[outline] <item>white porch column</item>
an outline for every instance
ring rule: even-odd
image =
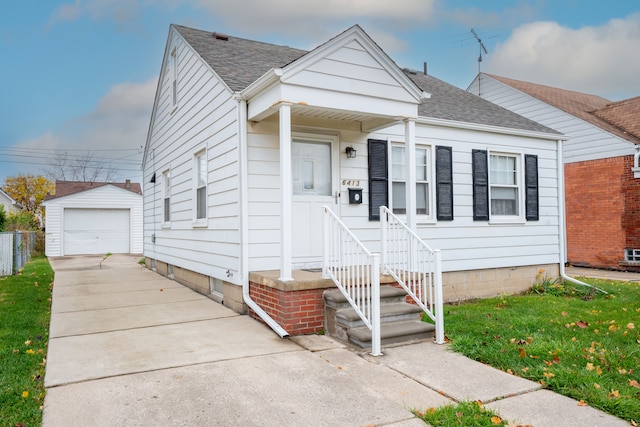
[[[407,167],[406,194],[406,217],[407,225],[412,231],[416,232],[416,168],[415,145],[415,119],[405,119],[405,163]]]
[[[279,109],[280,161],[280,173],[281,199],[280,226],[281,230],[280,273],[279,281],[293,281],[292,272],[292,174],[291,154],[292,150],[291,131],[291,103],[281,103]]]

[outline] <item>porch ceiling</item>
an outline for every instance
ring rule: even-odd
[[[360,127],[363,132],[371,132],[397,123],[403,119],[398,117],[375,115],[354,111],[349,111],[337,109],[331,109],[300,104],[292,104],[291,111],[292,116],[314,119],[331,120],[342,121],[346,123],[360,123]],[[261,119],[266,119],[272,117],[277,117],[279,113],[278,107],[274,106],[268,110],[269,115],[262,115]]]

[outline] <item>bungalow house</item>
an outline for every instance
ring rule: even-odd
[[[10,213],[15,213],[21,211],[22,209],[21,205],[4,191],[0,187],[0,205],[3,205],[5,213],[9,214]]]
[[[142,215],[143,203],[140,184],[127,181],[120,183],[63,181],[56,181],[55,194],[46,196],[42,204],[45,208],[45,252],[47,256],[58,256],[115,253],[142,253],[143,237]]]
[[[309,52],[171,24],[166,45],[143,158],[144,202],[144,254],[148,267],[197,289],[239,312],[251,311],[282,335],[318,332],[323,328],[323,290],[336,286],[315,270],[329,271],[327,259],[337,259],[348,277],[347,243],[331,246],[328,226],[338,219],[355,239],[371,253],[381,253],[384,261],[398,254],[387,251],[381,225],[394,215],[429,246],[440,251],[444,301],[522,291],[531,286],[540,268],[555,276],[563,272],[561,134],[421,72],[401,69],[357,24]],[[414,252],[402,255],[412,260]]]
[[[640,271],[640,168],[638,162],[640,155],[640,97],[614,102],[601,97],[507,78],[489,74],[481,73],[470,85],[468,90],[494,103],[561,132],[569,139],[563,143],[566,209],[567,261],[573,265],[608,269]]]

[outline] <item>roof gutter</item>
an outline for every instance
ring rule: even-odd
[[[560,277],[565,280],[581,286],[589,287],[605,294],[609,294],[605,291],[595,286],[583,282],[569,276],[565,273],[566,253],[566,233],[565,210],[564,174],[564,165],[562,149],[563,140],[557,140],[557,160],[558,178],[559,226],[560,262],[559,267]]]
[[[288,332],[283,328],[272,318],[250,297],[249,288],[249,257],[248,236],[249,232],[248,227],[248,169],[247,154],[248,150],[247,143],[247,102],[240,94],[236,94],[238,112],[239,134],[239,161],[240,216],[240,264],[239,273],[242,286],[242,293],[244,302],[275,332],[282,338],[289,337]]]

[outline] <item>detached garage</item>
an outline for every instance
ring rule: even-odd
[[[56,181],[56,195],[48,196],[43,204],[45,208],[46,240],[46,256],[117,253],[142,253],[143,248],[142,197],[139,184],[130,182],[120,183],[99,183]]]

